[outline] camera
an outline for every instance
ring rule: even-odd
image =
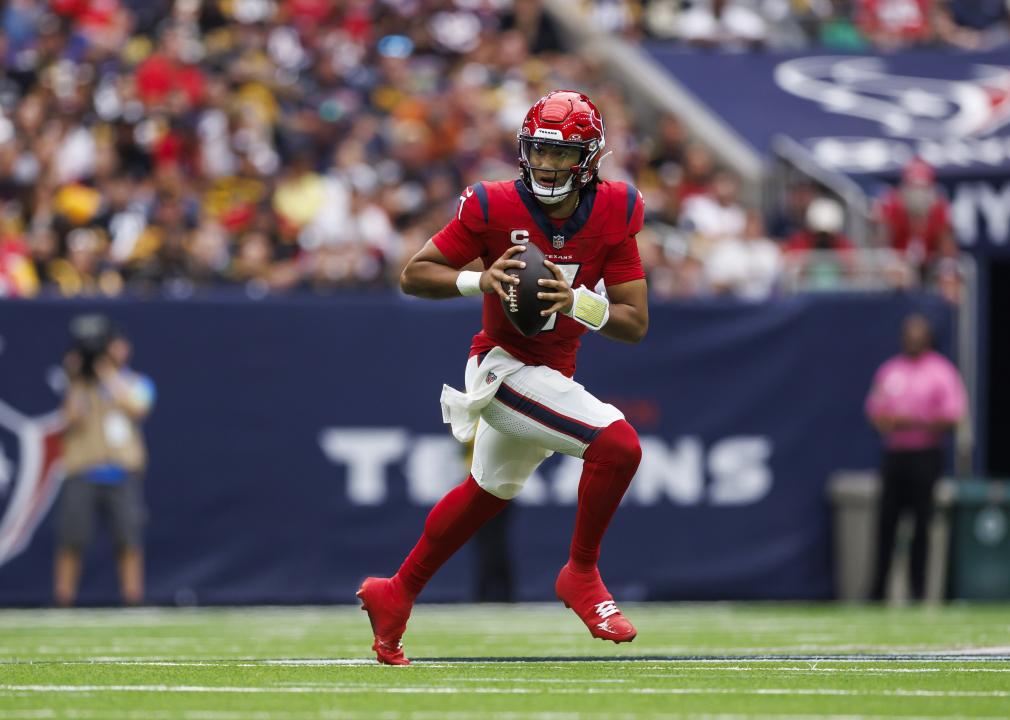
[[[80,359],[80,375],[86,378],[95,378],[95,361],[106,353],[110,343],[116,334],[115,326],[109,317],[101,314],[88,314],[74,317],[70,322],[69,329],[72,342],[70,352],[78,355]]]

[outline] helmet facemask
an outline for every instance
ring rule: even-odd
[[[577,141],[567,141],[539,138],[519,133],[521,177],[536,199],[545,204],[556,204],[588,184],[594,178],[602,143],[592,140],[587,142]],[[555,167],[558,163],[545,164],[549,158],[560,157],[567,153],[571,156],[562,168]],[[561,177],[565,181],[559,184]],[[536,180],[539,174],[541,181]]]

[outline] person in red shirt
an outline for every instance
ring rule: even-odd
[[[932,167],[917,157],[904,168],[901,182],[898,187],[890,189],[878,202],[874,213],[880,228],[880,244],[900,252],[910,265],[924,275],[939,258],[956,255],[956,244],[953,237],[948,204],[937,185]]]
[[[158,106],[171,102],[176,95],[183,100],[187,109],[201,104],[205,95],[205,80],[202,72],[197,65],[186,62],[183,58],[182,46],[183,40],[179,30],[175,28],[169,28],[164,33],[158,51],[147,58],[138,66],[136,73],[136,84],[139,97],[147,106]]]
[[[0,299],[7,297],[29,297],[38,292],[39,281],[30,258],[30,254],[26,245],[20,236],[5,233],[4,228],[0,225]]]
[[[642,454],[636,432],[618,409],[599,400],[572,379],[580,338],[588,329],[623,342],[638,343],[648,327],[647,288],[635,238],[643,223],[644,208],[641,194],[629,184],[598,179],[598,168],[605,145],[603,118],[587,96],[574,91],[554,91],[539,100],[529,111],[519,133],[521,179],[511,182],[483,182],[464,189],[456,216],[409,261],[400,278],[404,293],[434,299],[483,294],[483,323],[471,346],[464,393],[444,386],[442,396],[443,417],[459,441],[475,440],[470,476],[435,505],[425,523],[423,533],[393,578],[366,578],[358,593],[371,622],[375,640],[373,647],[381,664],[407,664],[401,641],[415,598],[442,564],[517,494],[538,465],[555,451],[584,459],[569,561],[561,570],[555,585],[556,595],[579,615],[594,637],[621,642],[633,641],[637,631],[616,606],[597,569],[601,540],[638,466]],[[506,317],[500,299],[508,300],[505,287],[520,281],[505,272],[522,264],[513,257],[531,242],[544,252],[554,279],[540,281],[540,297],[553,304],[542,313],[550,318],[543,331],[531,337],[523,336]],[[483,270],[460,270],[478,259]]]
[[[931,18],[932,9],[928,0],[859,0],[856,15],[857,26],[874,45],[881,49],[893,49],[931,41],[935,34]]]

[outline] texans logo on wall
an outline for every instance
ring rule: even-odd
[[[903,74],[890,68],[896,62],[870,57],[850,58],[812,57],[786,61],[777,66],[774,75],[777,86],[793,95],[812,101],[825,111],[872,122],[881,137],[813,137],[803,139],[820,163],[834,169],[851,172],[877,172],[901,166],[916,154],[940,169],[979,163],[992,165],[1010,162],[1010,137],[999,137],[1010,121],[1010,68],[982,64],[954,63],[965,77],[958,79],[942,79]]]
[[[0,567],[23,551],[28,545],[35,531],[52,504],[62,480],[62,473],[59,461],[59,443],[60,421],[56,413],[37,418],[29,418],[0,400]]]
[[[911,51],[885,55],[812,56],[710,54],[701,63],[696,56],[657,46],[648,48],[654,59],[748,143],[770,160],[781,137],[791,140],[783,144],[825,169],[848,176],[872,198],[899,177],[902,168],[914,157],[920,157],[933,166],[950,199],[955,234],[962,246],[980,256],[1010,254],[1010,52],[932,54]]]
[[[1010,51],[943,55],[908,52],[882,56],[758,56],[710,55],[703,61],[656,46],[649,49],[655,59],[756,149],[770,154],[775,137],[782,134],[804,145],[823,166],[850,174],[895,174],[914,154],[923,157],[943,175],[972,176],[1006,174],[1010,169]]]

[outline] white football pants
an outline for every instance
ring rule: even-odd
[[[617,408],[598,399],[577,382],[546,366],[525,366],[506,378],[490,403],[482,410],[476,433],[471,473],[478,484],[488,492],[502,499],[513,499],[540,463],[555,451],[581,458],[589,444],[609,424],[625,418]],[[481,383],[487,382],[486,373],[481,371],[477,355],[467,362],[465,379],[466,391],[471,392]]]

